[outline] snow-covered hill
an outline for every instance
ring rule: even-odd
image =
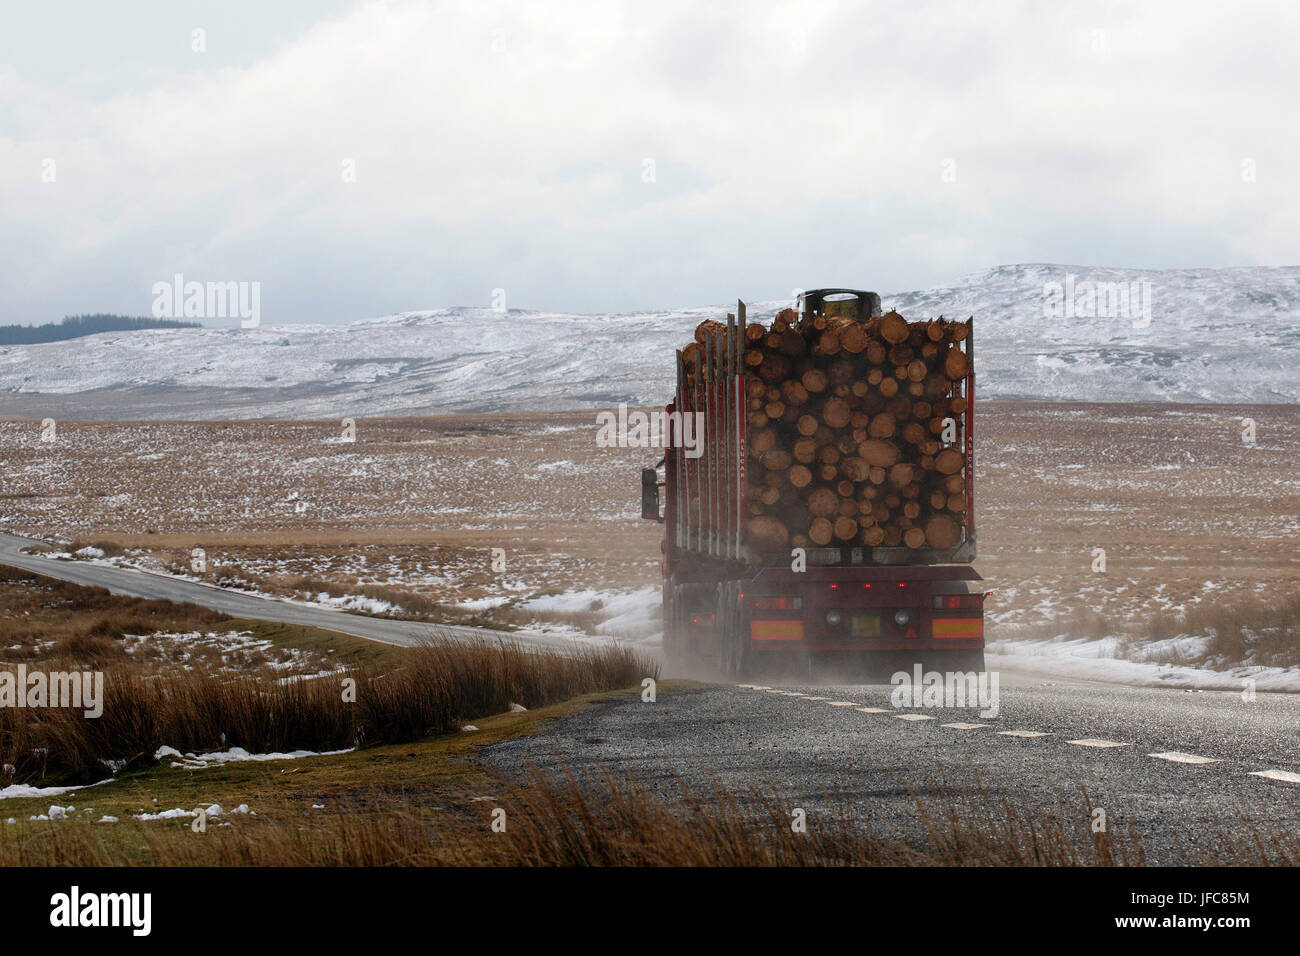
[[[36,416],[45,402],[69,418],[296,418],[514,409],[557,409],[662,402],[672,379],[672,355],[700,320],[725,314],[726,305],[665,312],[581,315],[459,307],[370,319],[342,326],[296,325],[250,329],[185,329],[110,333],[45,345],[0,347],[0,415]],[[1135,401],[1298,402],[1300,386],[1300,267],[1148,271],[1033,264],[1004,266],[968,276],[948,287],[883,295],[884,304],[911,318],[975,316],[979,387],[984,398]],[[1127,283],[1134,292],[1127,317],[1089,317],[1086,283]],[[766,318],[788,302],[750,303],[750,318]],[[1072,288],[1074,318],[1061,315],[1065,287]]]

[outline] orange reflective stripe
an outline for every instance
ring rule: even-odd
[[[937,618],[932,621],[932,633],[935,638],[967,638],[983,636],[983,618],[968,619],[946,618]]]
[[[799,621],[752,621],[751,626],[751,638],[758,641],[767,640],[802,640],[804,633],[803,623]]]

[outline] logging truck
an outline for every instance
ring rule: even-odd
[[[983,585],[971,564],[976,557],[973,321],[906,320],[895,311],[882,315],[879,295],[859,290],[820,289],[805,292],[767,324],[748,322],[743,301],[726,319],[701,322],[692,342],[676,353],[676,390],[662,414],[664,456],[656,466],[642,469],[642,517],[661,522],[665,649],[671,666],[703,665],[732,678],[765,672],[817,673],[829,669],[910,670],[914,663],[945,671],[983,671]],[[683,440],[684,423],[697,425],[691,448]]]

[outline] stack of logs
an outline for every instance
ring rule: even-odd
[[[776,315],[769,328],[755,322],[743,327],[747,409],[747,542],[756,550],[768,552],[791,546],[868,546],[949,549],[959,542],[967,505],[963,475],[964,457],[956,441],[969,403],[960,386],[970,370],[968,354],[960,346],[969,334],[969,323],[939,320],[909,322],[896,312],[869,318],[819,314],[800,316],[789,308]],[[710,320],[695,329],[696,343],[682,352],[687,376],[697,375],[707,337],[725,340],[726,325]]]

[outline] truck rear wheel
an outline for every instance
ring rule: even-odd
[[[743,633],[743,617],[740,610],[739,599],[741,581],[727,581],[718,586],[717,632],[719,648],[719,671],[728,678],[743,678],[749,671],[749,648],[748,635]]]

